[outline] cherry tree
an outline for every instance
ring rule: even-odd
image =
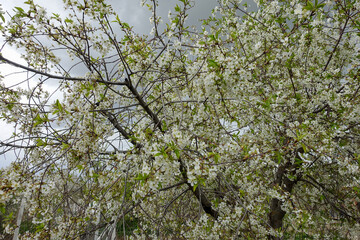
[[[24,201],[26,213],[33,227],[20,233],[21,239],[113,239],[117,237],[187,239],[259,239],[352,238],[359,236],[360,206],[360,125],[360,1],[256,0],[256,11],[248,11],[248,4],[238,0],[219,0],[209,19],[204,20],[201,31],[186,24],[188,13],[196,2],[188,0],[180,0],[166,20],[158,16],[156,0],[142,2],[151,12],[152,32],[146,36],[138,34],[103,0],[64,0],[65,14],[49,13],[42,7],[28,0],[26,9],[18,7],[6,22],[2,11],[0,29],[6,40],[2,47],[11,46],[20,49],[27,64],[21,64],[5,54],[0,55],[1,64],[14,66],[26,74],[22,84],[13,87],[5,83],[8,76],[2,76],[0,108],[2,120],[15,126],[13,137],[1,141],[2,154],[14,152],[17,159],[10,166],[0,171],[0,207]],[[16,230],[16,213],[3,224],[9,234]]]

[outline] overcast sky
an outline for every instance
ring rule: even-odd
[[[128,23],[133,26],[137,32],[144,33],[148,33],[150,30],[149,18],[151,14],[146,7],[140,7],[140,0],[107,0],[107,2],[111,4],[113,8],[119,15],[120,19]],[[189,13],[189,24],[194,25],[198,24],[198,19],[204,19],[210,15],[211,11],[216,5],[217,1],[215,0],[194,0],[195,6]],[[34,0],[35,3],[45,7],[48,12],[61,13],[63,10],[63,0]],[[167,16],[170,9],[173,12],[176,4],[181,4],[180,0],[159,0],[158,14],[163,17],[164,21],[167,20]],[[16,6],[24,6],[23,2],[26,0],[6,0],[1,3],[5,11],[12,13],[12,9]]]
[[[152,15],[146,7],[140,7],[140,0],[109,0],[106,2],[110,3],[118,14],[121,20],[126,22],[130,25],[133,26],[135,31],[142,34],[148,34],[152,27],[149,22],[149,17]],[[216,6],[217,0],[195,0],[195,7],[188,12],[189,13],[188,24],[199,26],[201,25],[199,19],[204,19],[211,15],[211,10]],[[159,0],[158,15],[162,17],[165,24],[168,19],[168,14],[170,10],[173,12],[176,5],[182,3],[178,0]],[[34,0],[35,3],[45,7],[48,13],[60,13],[64,11],[62,0]],[[7,12],[11,15],[14,13],[13,10],[16,5],[26,9],[26,5],[22,3],[26,0],[5,0],[0,3],[2,5],[3,11]],[[20,53],[17,49],[6,46],[2,51],[3,56],[22,64],[26,64],[20,57]],[[0,140],[4,140],[10,137],[13,131],[13,127],[0,120]],[[4,79],[6,86],[10,86],[19,82],[20,81],[25,79],[25,75],[17,74]],[[0,168],[9,165],[9,163],[15,159],[14,153],[9,152],[9,153],[0,156]],[[4,64],[0,64],[0,74],[4,76],[11,73],[19,71],[19,69]],[[0,38],[0,44],[3,45],[3,39]],[[0,152],[4,149],[0,148]],[[50,88],[53,86],[47,86]]]

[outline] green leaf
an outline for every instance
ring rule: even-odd
[[[10,34],[15,35],[17,31],[15,28],[12,28],[8,29],[8,30]]]
[[[216,39],[214,35],[213,35],[209,35],[210,41],[214,41],[215,43]]]
[[[5,23],[5,19],[2,13],[0,11],[0,16],[1,20]]]
[[[0,212],[3,214],[5,214],[6,211],[5,206],[4,204],[0,204]]]
[[[48,144],[40,138],[38,139],[36,139],[36,146],[45,146]]]
[[[177,158],[180,158],[180,150],[179,149],[175,149],[174,151]]]
[[[281,163],[283,158],[281,153],[278,151],[276,151],[275,154],[277,161],[278,165],[279,164]]]
[[[220,154],[218,153],[211,152],[210,151],[209,156],[214,158],[215,165],[216,164],[219,162],[220,158]]]
[[[45,224],[43,223],[41,223],[36,226],[36,231],[35,232],[37,233],[42,231],[45,226]]]
[[[280,23],[280,24],[286,22],[286,19],[281,17],[277,17],[279,18],[275,19],[275,22]]]
[[[63,107],[58,99],[57,99],[54,105],[55,109],[59,110],[60,112],[63,111]]]
[[[12,103],[10,103],[6,105],[6,108],[11,111],[15,105]]]
[[[354,186],[353,189],[357,194],[360,194],[360,188],[356,186]]]
[[[318,10],[320,8],[322,8],[327,4],[323,3],[318,5],[317,6]]]
[[[38,113],[34,119],[34,127],[35,127],[43,123],[44,121],[40,116]]]
[[[313,5],[312,1],[307,1],[307,5],[303,8],[310,11],[312,11],[314,9],[314,5]]]
[[[149,177],[149,174],[145,174],[144,172],[144,174],[140,173],[133,179],[140,181],[142,185]]]
[[[69,144],[62,142],[62,147],[63,151],[65,149],[67,149],[71,146]]]
[[[163,131],[167,131],[168,128],[165,120],[164,121],[163,119],[162,124]]]
[[[131,29],[128,23],[124,22],[122,22],[123,27],[126,29]]]
[[[308,150],[305,144],[301,142],[302,147],[304,151],[305,154],[306,152],[307,154]]]
[[[301,165],[303,162],[304,161],[299,158],[295,158],[295,164],[297,165]]]
[[[176,24],[177,26],[179,22],[179,18],[177,17],[173,19],[175,20],[171,21]]]
[[[214,60],[212,59],[208,59],[208,67],[217,68],[219,67],[218,63]]]
[[[175,11],[180,12],[181,10],[181,9],[177,4],[175,7]]]
[[[16,11],[17,10],[19,11],[17,12],[24,13],[24,9],[23,9],[20,7],[15,7]]]
[[[73,20],[68,18],[67,17],[64,21],[66,22],[64,23],[73,23]]]
[[[297,141],[301,141],[306,135],[305,133],[302,133],[298,130],[296,130],[296,139]]]
[[[243,197],[245,196],[245,191],[241,189],[239,189],[240,196]]]

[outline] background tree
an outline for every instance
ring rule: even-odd
[[[38,81],[31,89],[1,86],[1,119],[16,125],[13,137],[1,142],[3,153],[12,150],[18,153],[16,162],[1,171],[1,201],[4,205],[26,199],[26,209],[35,229],[22,234],[22,239],[83,239],[92,235],[102,239],[114,237],[115,230],[133,237],[188,239],[268,238],[272,239],[334,237],[349,239],[359,235],[359,163],[359,121],[360,1],[257,1],[257,11],[247,11],[247,5],[235,0],[220,0],[211,17],[204,21],[203,31],[198,31],[186,25],[187,12],[195,2],[180,0],[163,29],[156,11],[157,1],[144,1],[154,16],[150,19],[154,27],[150,36],[139,36],[104,0],[64,1],[67,18],[55,13],[49,14],[40,6],[29,0],[27,9],[18,8],[9,21],[1,24],[1,30],[6,39],[5,45],[11,45],[23,50],[27,66],[16,63],[8,56],[0,55],[1,62],[28,72],[25,81]],[[44,85],[50,83],[58,87],[50,93]],[[6,231],[12,232],[11,217]],[[83,77],[75,74],[85,70]],[[66,68],[69,61],[74,64]]]

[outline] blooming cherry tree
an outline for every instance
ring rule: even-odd
[[[151,21],[153,28],[149,36],[141,36],[119,17],[109,4],[102,0],[63,0],[67,16],[47,12],[44,8],[29,0],[26,9],[20,8],[5,22],[5,13],[0,13],[2,21],[0,28],[6,40],[4,45],[19,48],[28,65],[23,65],[0,53],[2,64],[14,66],[27,73],[26,82],[37,82],[31,87],[5,85],[7,76],[2,76],[0,108],[2,120],[15,125],[13,137],[0,142],[3,154],[13,150],[18,158],[10,166],[0,171],[0,203],[2,208],[25,201],[25,211],[33,227],[20,233],[21,239],[83,239],[90,237],[109,239],[119,234],[133,238],[206,239],[263,239],[352,238],[359,236],[360,206],[360,125],[360,13],[360,1],[256,0],[256,11],[248,11],[248,4],[238,0],[220,0],[209,19],[204,20],[202,31],[187,25],[188,10],[196,3],[189,0],[180,0],[166,21],[157,15],[157,0],[141,2],[152,12]],[[2,223],[10,235],[16,228],[15,213]]]

